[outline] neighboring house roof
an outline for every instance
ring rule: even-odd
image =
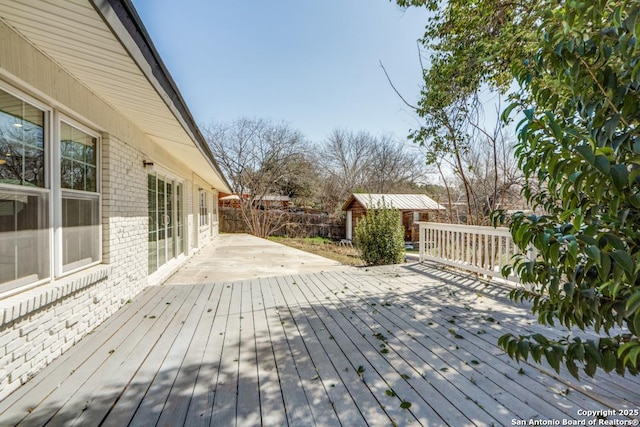
[[[400,210],[416,211],[423,210],[444,210],[445,208],[426,195],[420,194],[375,194],[358,193],[352,194],[343,206],[343,210],[347,210],[351,203],[355,200],[367,209],[374,209],[382,204],[383,200],[386,205],[394,208]]]
[[[161,59],[130,0],[102,0],[35,2],[31,0],[0,0],[0,18],[7,22],[26,39],[138,127],[156,144],[164,149],[175,159],[195,170],[199,176],[222,191],[231,193],[230,187],[167,69]],[[149,148],[149,154],[153,154],[153,148]]]

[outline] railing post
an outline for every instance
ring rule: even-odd
[[[419,223],[419,261],[422,262],[424,261],[424,257],[426,241],[426,228],[424,224],[423,223]]]

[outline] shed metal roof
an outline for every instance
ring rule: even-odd
[[[422,194],[382,194],[360,193],[352,194],[343,207],[345,211],[354,199],[367,209],[375,208],[379,206],[383,203],[388,206],[400,210],[418,211],[419,210],[444,210],[445,208],[426,195]]]

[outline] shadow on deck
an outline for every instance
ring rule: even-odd
[[[517,334],[543,330],[548,334],[567,335],[567,331],[538,326],[525,307],[515,305],[507,298],[509,288],[427,264],[340,270],[224,283],[151,287],[60,358],[0,404],[0,425],[133,425],[234,425],[347,426],[370,425],[514,425],[531,420],[576,421],[597,420],[591,411],[607,411],[609,421],[635,422],[638,416],[625,417],[615,411],[637,411],[640,403],[640,380],[602,374],[577,382],[565,372],[512,361],[495,345],[499,336],[508,331]]]

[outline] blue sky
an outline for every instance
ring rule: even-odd
[[[368,131],[374,134],[393,134],[404,139],[410,130],[418,126],[415,116],[394,93],[379,65],[382,61],[399,91],[413,104],[418,98],[422,81],[416,41],[422,35],[426,19],[426,11],[415,9],[404,10],[387,0],[274,0],[270,1],[132,0],[154,43],[198,123],[204,124],[215,121],[229,121],[241,117],[254,117],[286,122],[313,141],[321,141],[336,127]]]

